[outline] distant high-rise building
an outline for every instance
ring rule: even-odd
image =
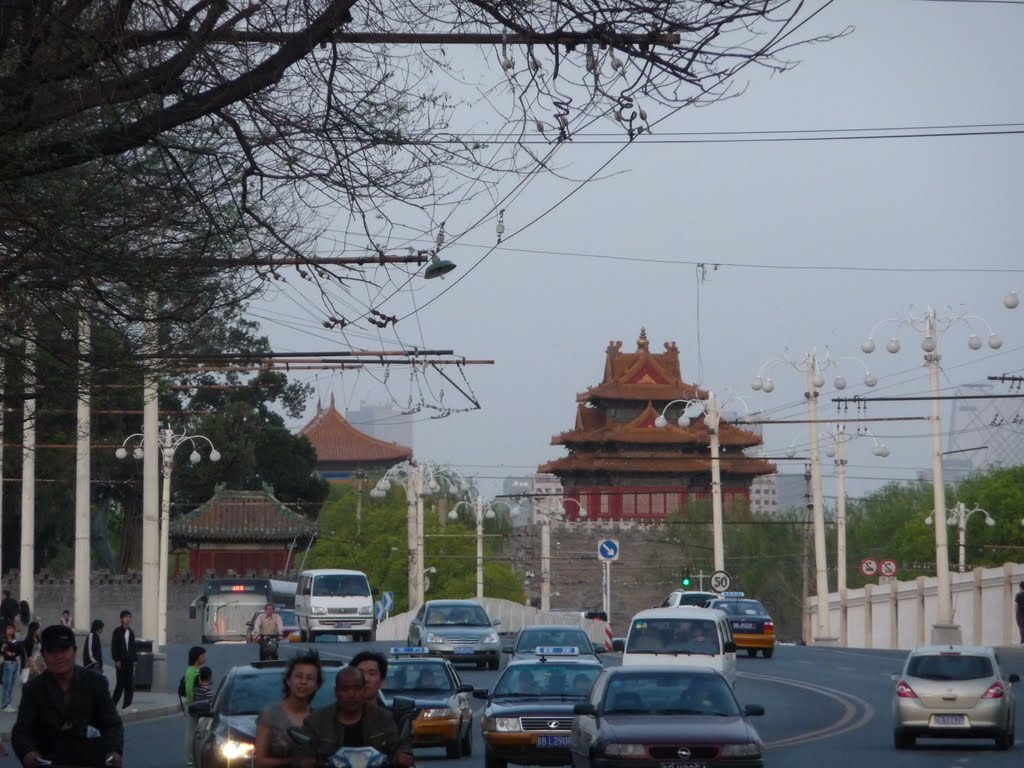
[[[510,476],[503,481],[502,494],[513,508],[519,500],[518,513],[511,518],[514,527],[521,527],[536,521],[537,497],[541,496],[562,498],[563,488],[559,478],[553,475],[545,474],[532,474],[525,476]]]
[[[989,469],[1024,465],[1024,400],[1013,398],[987,398],[986,396],[998,393],[996,387],[989,383],[961,385],[955,389],[956,399],[952,400],[946,454],[943,461],[944,474],[946,481],[955,482],[971,474]]]
[[[751,512],[762,514],[783,514],[806,509],[808,501],[807,478],[801,474],[773,474],[756,477],[751,484],[750,497]]]
[[[379,440],[395,443],[414,448],[414,416],[405,414],[393,404],[374,404],[363,401],[357,410],[347,410],[346,419],[363,432]]]

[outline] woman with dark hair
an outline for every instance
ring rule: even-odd
[[[305,719],[311,712],[311,702],[323,681],[321,662],[319,655],[314,649],[293,657],[289,661],[283,677],[283,700],[262,710],[257,719],[255,743],[253,757],[253,768],[288,768],[292,763],[294,745],[287,732],[288,728],[302,726]]]
[[[45,667],[41,651],[41,628],[39,622],[34,621],[29,623],[23,646],[25,665],[21,681],[24,683],[44,671]]]
[[[19,604],[19,619],[23,627],[27,627],[31,622],[31,613],[30,606],[27,600],[21,600]]]

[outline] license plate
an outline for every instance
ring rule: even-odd
[[[540,748],[568,748],[570,745],[570,736],[566,735],[540,735],[536,737],[536,745]]]
[[[753,631],[757,629],[757,625],[753,623],[747,622],[739,622],[732,625],[733,630],[742,632],[746,632]]]
[[[933,715],[933,725],[939,727],[963,727],[968,725],[966,716],[962,714],[943,714],[939,715]]]
[[[456,647],[453,649],[453,653],[459,655],[463,655],[472,654],[474,651],[474,649],[470,647]]]
[[[707,768],[707,763],[701,762],[662,762],[659,768]]]

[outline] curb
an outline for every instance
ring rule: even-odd
[[[181,714],[181,706],[177,703],[156,706],[135,712],[130,713],[120,712],[122,722],[125,724],[142,722],[169,716],[177,714]],[[10,730],[4,730],[0,732],[0,741],[5,745],[10,745]]]

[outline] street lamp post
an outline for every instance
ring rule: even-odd
[[[476,597],[481,600],[484,596],[484,553],[483,549],[484,527],[484,519],[494,519],[496,515],[493,505],[497,503],[503,503],[508,506],[511,514],[516,514],[516,508],[506,502],[501,502],[497,500],[485,501],[479,493],[475,495],[472,505],[464,500],[456,503],[448,513],[449,519],[454,520],[458,519],[458,509],[462,504],[473,509],[476,532]]]
[[[566,498],[548,497],[552,509],[542,509],[541,532],[541,589],[540,593],[541,611],[549,611],[551,594],[551,544],[550,540],[551,534],[551,519],[554,515],[554,505],[560,500],[560,507],[564,510],[564,505],[570,502],[575,503],[579,510],[579,517],[585,519],[588,515],[587,511],[576,499]]]
[[[413,610],[424,603],[426,589],[425,576],[424,497],[439,492],[441,488],[437,478],[443,475],[442,471],[430,465],[408,460],[393,466],[385,473],[370,492],[371,498],[384,498],[394,483],[405,489],[407,501],[407,529],[409,558],[408,581],[409,609]]]
[[[939,351],[939,336],[954,325],[961,322],[971,327],[970,320],[977,320],[988,326],[987,322],[979,318],[964,314],[939,318],[932,307],[927,307],[925,315],[879,321],[861,345],[861,350],[868,355],[876,349],[873,334],[882,324],[891,323],[898,327],[908,326],[923,336],[921,346],[929,377],[931,437],[933,484],[933,512],[930,516],[934,529],[938,607],[936,623],[932,627],[932,642],[936,644],[956,644],[962,641],[961,627],[953,621],[951,576],[949,568],[948,538],[946,528],[940,516],[946,512],[939,386],[939,365],[941,358]],[[988,346],[994,350],[1002,346],[1002,339],[989,327]],[[967,346],[977,352],[983,345],[982,340],[972,329]],[[893,355],[901,350],[899,338],[893,335],[886,344],[886,349]]]
[[[162,468],[162,485],[159,554],[158,593],[157,597],[158,613],[156,640],[158,646],[166,646],[169,557],[169,524],[171,500],[170,492],[175,453],[180,446],[187,443],[193,448],[188,460],[194,466],[202,459],[197,449],[197,442],[205,442],[209,447],[209,461],[216,463],[222,457],[208,437],[201,435],[184,432],[176,433],[168,426],[159,430],[158,443]],[[144,459],[143,434],[137,433],[126,438],[121,446],[116,451],[117,458],[122,460],[128,456],[127,446],[130,441],[137,441],[132,456],[137,459]]]
[[[966,569],[966,528],[969,518],[976,513],[980,513],[984,516],[986,525],[992,527],[997,523],[991,516],[989,512],[977,506],[969,510],[963,502],[958,502],[953,508],[948,510],[947,525],[951,527],[956,526],[958,530],[958,573],[964,573]],[[926,518],[926,524],[933,524],[933,514]]]
[[[809,449],[815,565],[815,587],[817,600],[815,644],[833,644],[837,639],[831,633],[828,597],[827,557],[818,431],[818,419],[817,402],[819,395],[818,390],[824,386],[826,381],[823,371],[835,362],[830,359],[819,361],[815,352],[811,351],[801,361],[777,360],[762,365],[762,369],[773,363],[784,362],[803,374],[805,382],[805,396],[810,444]],[[763,376],[759,373],[753,380],[751,385],[754,390],[770,393],[774,390],[774,382],[770,376]],[[877,384],[877,378],[866,370],[864,380],[865,386],[872,387]],[[845,389],[847,380],[839,374],[832,382],[836,389]]]
[[[720,412],[717,400],[713,392],[709,392],[707,400],[676,400],[667,404],[655,421],[655,427],[664,428],[668,425],[666,413],[670,407],[676,404],[684,404],[683,409],[676,423],[682,428],[688,427],[694,419],[687,415],[687,411],[692,407],[700,408],[700,413],[696,416],[704,415],[709,434],[709,444],[711,456],[711,486],[712,508],[713,548],[714,570],[719,571],[725,570],[722,495],[720,464]]]

